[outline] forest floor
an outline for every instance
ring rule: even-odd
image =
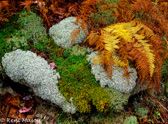
[[[34,95],[30,88],[28,87],[12,81],[9,77],[6,76],[2,70],[0,62],[0,123],[5,123],[15,124],[17,123],[26,124],[30,123],[31,124],[35,123],[36,124],[123,124],[126,119],[131,116],[136,116],[138,124],[164,124],[168,123],[168,94],[166,89],[165,84],[162,83],[160,87],[160,93],[152,96],[146,90],[134,95],[129,98],[128,103],[123,110],[116,112],[101,113],[97,112],[95,108],[90,112],[92,113],[82,114],[78,112],[72,115],[68,113],[63,112],[61,108],[54,104],[48,101],[42,99]],[[12,34],[12,32],[18,28],[17,25],[13,25],[10,21],[5,23],[0,30],[0,43],[5,39]],[[62,18],[64,18],[63,14],[59,13],[60,15],[57,20],[57,24]],[[0,49],[0,55],[4,54]],[[36,13],[39,14],[39,11]],[[2,45],[0,48],[3,48]],[[38,52],[40,51],[35,51]]]

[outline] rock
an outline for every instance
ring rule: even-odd
[[[86,36],[85,32],[84,31],[80,26],[80,29],[79,27],[80,25],[81,24],[77,24],[76,21],[76,17],[70,17],[66,18],[57,24],[52,26],[49,30],[49,35],[53,38],[55,43],[59,46],[66,49],[67,48],[71,47],[71,40],[72,42],[71,35],[72,31],[77,29],[79,28],[79,34],[77,36],[74,43],[81,43],[85,40]],[[86,27],[85,31],[86,29],[86,32],[88,32]],[[76,23],[73,23],[74,22]]]
[[[3,58],[2,56],[2,65],[7,75],[15,82],[26,82],[33,90],[35,94],[43,99],[48,100],[54,103],[59,106],[66,112],[71,112],[72,114],[76,112],[76,107],[74,106],[72,100],[71,102],[67,102],[65,98],[59,91],[57,86],[58,82],[58,78],[60,78],[60,75],[56,71],[51,69],[49,64],[44,59],[39,56],[36,55],[36,54],[29,51],[23,51],[19,49],[18,50],[8,53],[5,54]],[[21,83],[24,84],[26,83]]]
[[[130,75],[129,83],[128,85],[127,78],[125,77],[123,77],[124,72],[122,68],[120,67],[114,66],[114,69],[111,77],[111,81],[107,76],[107,75],[104,70],[102,66],[98,63],[95,65],[94,60],[91,58],[95,58],[98,59],[97,54],[96,56],[97,52],[93,52],[89,55],[88,56],[87,60],[90,61],[91,65],[91,71],[93,75],[95,75],[96,80],[101,82],[100,83],[101,87],[105,87],[107,85],[109,87],[111,87],[123,93],[127,93],[131,92],[134,88],[136,84],[137,74],[136,69],[128,67],[128,71],[131,72]]]

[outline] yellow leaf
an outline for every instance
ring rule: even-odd
[[[118,57],[113,55],[112,58],[113,56],[114,61],[114,65],[117,66],[122,66],[120,67],[125,66],[126,66],[128,65],[120,60],[119,59]]]

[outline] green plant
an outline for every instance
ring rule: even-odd
[[[156,110],[154,114],[156,116],[154,117],[159,117],[160,116],[160,112]]]
[[[136,112],[136,114],[140,116],[142,118],[147,118],[147,116],[148,112],[149,112],[147,108],[138,108]]]
[[[108,26],[109,25],[117,22],[117,21],[113,14],[114,12],[114,10],[113,5],[117,3],[119,0],[106,0],[104,1],[98,1],[97,5],[96,5],[98,9],[98,12],[96,13],[92,12],[90,16],[90,20],[91,18],[97,26],[104,25]],[[104,2],[100,4],[99,2]]]
[[[124,121],[124,124],[137,124],[137,118],[134,116],[129,116],[131,117],[127,117]]]
[[[76,107],[77,105],[77,110],[82,113],[87,113],[91,111],[91,106],[94,105],[99,112],[104,112],[108,110],[108,107],[109,109],[111,105],[110,102],[110,98],[109,98],[107,93],[101,88],[99,84],[91,73],[91,71],[89,67],[90,66],[86,58],[81,55],[77,56],[73,55],[71,55],[71,49],[65,51],[65,56],[68,58],[57,57],[56,60],[57,70],[60,74],[61,78],[59,81],[59,88],[60,92],[64,95],[67,100],[69,100],[72,96],[73,98],[73,102]]]
[[[136,114],[137,115],[138,115],[142,118],[146,118],[148,113],[149,112],[147,108],[145,108],[141,107],[141,104],[136,101],[136,98],[134,102],[133,101],[134,110]]]
[[[115,90],[116,89],[106,87],[106,88],[103,89],[108,93],[109,97],[110,95],[111,107],[114,112],[120,111],[118,110],[123,110],[123,108],[124,110],[123,105],[126,105],[128,102],[128,100],[130,96],[130,94],[124,94],[120,92]]]
[[[16,33],[19,28],[19,27],[16,22],[16,21],[18,18],[18,14],[16,14],[12,16],[9,20],[10,21],[5,23],[5,25],[4,23],[0,29],[0,62],[1,64],[2,57],[6,52],[10,52],[12,50],[6,46],[6,41],[10,36],[11,38],[11,35]]]
[[[80,47],[79,45],[74,45],[76,46],[73,46],[71,51],[71,55],[76,55],[74,56],[82,55],[82,56],[86,55],[87,51],[88,50],[84,47]]]
[[[34,42],[34,44],[39,44],[37,43],[40,41],[42,41],[43,42],[45,37],[47,37],[46,29],[43,26],[43,24],[41,18],[36,15],[37,14],[30,11],[30,13],[29,13],[25,10],[24,10],[20,13],[19,18],[17,21],[21,26],[23,29],[19,31],[20,35],[26,36],[25,37],[26,39],[30,39],[29,40]],[[36,48],[37,45],[35,45]]]
[[[0,30],[1,30],[0,35],[0,49],[2,49],[0,52],[0,56],[2,57],[5,53],[17,49],[29,50],[30,49],[30,45],[28,45],[28,40],[29,40],[34,43],[33,44],[34,49],[39,49],[37,50],[45,51],[48,49],[47,46],[50,42],[47,36],[45,28],[44,28],[40,17],[38,17],[35,13],[31,12],[29,13],[26,10],[20,11],[18,13],[11,17],[10,21],[4,24],[2,28]],[[19,23],[21,27],[19,28],[18,22]],[[1,57],[0,60],[1,62]]]
[[[26,39],[24,38],[26,37],[16,37],[14,34],[12,37],[6,40],[7,49],[8,48],[12,50],[21,49],[29,49],[29,47]]]

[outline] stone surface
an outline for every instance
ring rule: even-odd
[[[92,74],[94,74],[97,81],[101,81],[100,82],[101,87],[105,87],[107,85],[109,87],[111,87],[123,93],[127,93],[131,92],[134,88],[136,84],[137,74],[136,69],[128,67],[128,71],[131,72],[130,75],[129,83],[128,85],[127,78],[125,77],[123,77],[124,72],[122,68],[120,67],[114,66],[114,68],[111,78],[112,80],[109,79],[102,66],[98,63],[95,65],[94,60],[91,58],[95,58],[98,59],[97,55],[95,55],[99,52],[93,52],[89,55],[88,56],[87,60],[90,61],[91,65],[91,70]]]
[[[49,35],[53,38],[55,43],[59,46],[66,49],[67,48],[71,47],[71,40],[72,42],[71,35],[72,31],[78,28],[79,28],[80,24],[74,23],[72,22],[76,22],[76,17],[69,17],[67,18],[66,18],[57,24],[52,26],[53,27],[50,27],[49,31]],[[81,43],[85,40],[86,36],[86,35],[81,27],[80,26],[80,31],[76,38],[74,43]],[[87,28],[86,31],[87,33]]]

